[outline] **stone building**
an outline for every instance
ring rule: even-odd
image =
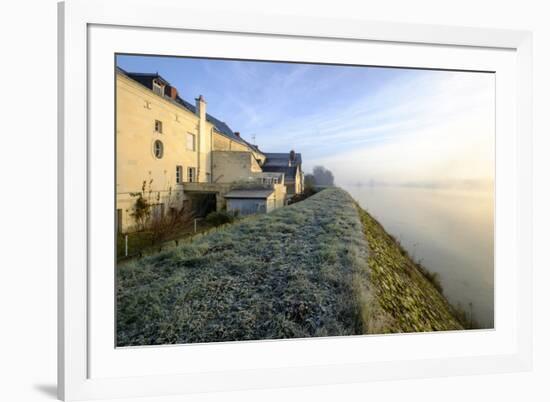
[[[159,217],[188,205],[209,199],[217,210],[225,208],[227,201],[224,195],[231,191],[240,191],[235,187],[252,191],[255,183],[259,184],[258,190],[272,190],[266,211],[283,206],[289,194],[301,192],[301,164],[301,155],[290,152],[296,158],[286,170],[277,168],[279,158],[263,152],[256,146],[247,142],[224,122],[207,113],[207,101],[199,95],[193,104],[183,99],[176,88],[158,74],[142,73],[132,73],[116,68],[116,194],[117,226],[119,231],[131,231],[135,224],[132,214],[136,201],[136,194],[141,193],[152,205],[152,217]]]

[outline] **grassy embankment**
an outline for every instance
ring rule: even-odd
[[[460,328],[444,298],[374,220],[357,206],[347,193],[338,189],[327,189],[306,200],[265,215],[250,217],[194,237],[189,241],[171,250],[120,265],[118,269],[117,320],[119,345],[137,345],[347,335],[373,333],[456,329]]]
[[[369,256],[368,263],[371,282],[376,291],[376,302],[372,303],[368,301],[364,302],[362,308],[364,319],[371,332],[380,333],[434,331],[460,329],[464,328],[458,320],[458,313],[448,302],[444,296],[436,275],[432,274],[419,264],[412,260],[407,253],[393,237],[388,234],[378,222],[365,211],[357,206],[369,247]]]

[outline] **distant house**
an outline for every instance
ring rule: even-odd
[[[266,165],[268,155],[244,139],[226,123],[208,113],[206,100],[201,94],[191,103],[182,98],[179,91],[158,73],[133,73],[116,68],[116,144],[117,148],[116,169],[116,222],[119,231],[132,231],[135,224],[132,214],[136,203],[135,194],[142,192],[149,198],[152,205],[151,219],[159,219],[165,215],[182,209],[185,205],[204,206],[218,210],[225,208],[228,202],[233,205],[239,204],[236,198],[224,197],[235,188],[236,183],[246,182],[251,191],[250,184],[258,183],[257,190],[271,189],[273,193],[265,197],[265,211],[285,205],[286,192],[289,187],[293,194],[302,188],[291,184],[296,182],[296,164],[301,165],[301,154],[294,154],[298,159],[289,165],[291,177],[287,177],[287,170],[273,170],[277,154],[272,154],[272,160]],[[242,205],[249,204],[253,201],[242,201]]]
[[[303,190],[303,180],[304,182],[302,167],[302,155],[292,150],[288,153],[264,153],[266,159],[262,166],[262,170],[265,172],[278,172],[284,174],[284,181],[287,191],[287,197],[292,197],[293,195],[301,193]]]
[[[258,189],[256,190],[233,190],[225,194],[225,198],[227,201],[227,210],[231,212],[237,212],[241,215],[247,215],[257,213],[267,213],[277,208],[277,202],[275,190],[271,189],[262,190]]]

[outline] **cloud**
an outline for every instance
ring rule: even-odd
[[[494,76],[490,74],[455,72],[432,72],[426,71],[413,77],[401,76],[387,83],[374,94],[365,94],[334,113],[324,111],[308,116],[302,122],[300,118],[292,120],[270,146],[274,146],[277,140],[292,144],[304,154],[306,171],[317,164],[322,164],[334,172],[337,182],[344,183],[368,182],[372,180],[397,184],[424,183],[491,182],[493,178],[494,160]]]

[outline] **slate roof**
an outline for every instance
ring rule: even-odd
[[[262,171],[265,172],[271,172],[284,173],[284,183],[287,184],[293,182],[295,182],[295,178],[297,173],[297,166],[290,166],[292,167],[286,166],[266,166],[265,163],[262,167]]]
[[[264,163],[274,166],[287,166],[290,159],[290,153],[263,153],[266,157],[266,162]],[[295,164],[300,165],[302,164],[302,158],[301,153],[295,153],[295,157],[293,165]]]
[[[207,113],[206,116],[206,120],[212,124],[219,133],[237,142],[239,142],[252,148],[258,152],[262,153],[257,146],[251,144],[242,138],[236,135],[226,123]],[[128,77],[150,89],[153,87],[152,83],[154,79],[162,80],[161,81],[170,88],[170,83],[157,73],[142,73],[128,72],[117,66],[117,70]],[[178,104],[194,114],[196,113],[196,109],[195,105],[185,100],[178,95],[175,100],[171,99],[165,92],[165,98],[170,101],[174,101]]]
[[[293,163],[289,167],[290,153],[264,153],[266,160],[261,169],[265,172],[280,172],[285,174],[284,182],[289,183],[294,182],[297,172],[298,166],[301,166],[302,158],[300,153],[295,153],[295,158]]]
[[[224,195],[225,198],[231,198],[242,199],[240,198],[249,199],[264,199],[269,197],[274,191],[273,189],[268,189],[266,190],[233,190],[229,192]]]

